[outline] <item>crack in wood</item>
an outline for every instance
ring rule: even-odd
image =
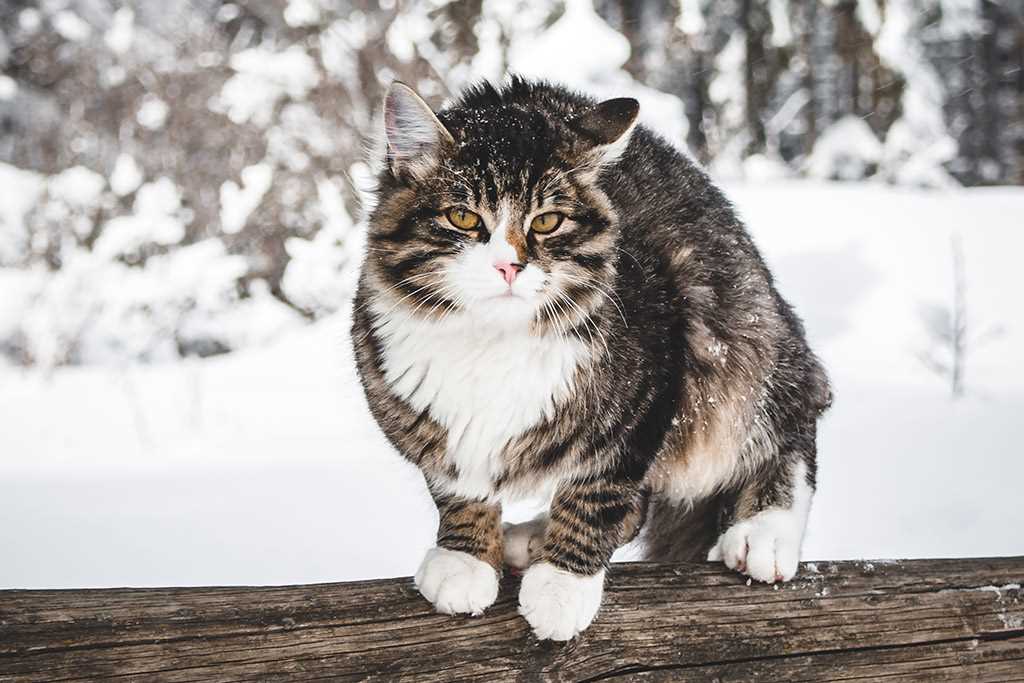
[[[668,671],[715,667],[757,662],[778,661],[802,657],[826,657],[837,654],[866,653],[879,651],[908,650],[918,649],[938,645],[948,645],[960,643],[969,643],[976,640],[1014,640],[1020,638],[1024,647],[1024,628],[1018,632],[1005,634],[993,633],[957,638],[941,639],[904,644],[900,644],[836,648],[811,651],[790,652],[778,654],[692,663],[645,666],[641,664],[578,680],[581,683],[594,683],[624,676],[657,671]],[[1024,661],[1024,649],[1019,660]],[[1000,636],[986,638],[985,635]]]

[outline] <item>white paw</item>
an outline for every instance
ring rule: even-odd
[[[536,556],[540,549],[547,522],[547,515],[542,515],[527,522],[516,524],[505,524],[504,529],[504,560],[507,566],[520,570],[524,570],[531,564],[531,558]]]
[[[737,523],[720,536],[716,544],[708,554],[708,561],[722,561],[730,568],[741,572],[756,580],[768,583],[779,581],[788,581],[794,577],[797,571],[805,519],[789,510],[766,510],[749,519]]]
[[[465,613],[479,615],[496,600],[498,592],[498,574],[490,565],[466,553],[435,547],[426,554],[414,579],[415,584],[422,595],[430,601],[439,612],[447,614]]]
[[[529,623],[538,639],[549,639],[559,641],[569,640],[587,628],[593,620],[600,606],[605,572],[603,569],[593,576],[580,576],[557,568],[547,562],[538,562],[529,567],[523,577],[519,595],[519,612]]]

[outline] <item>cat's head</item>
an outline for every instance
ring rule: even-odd
[[[541,331],[571,329],[586,324],[586,317],[606,302],[616,272],[618,219],[597,179],[625,151],[639,109],[636,100],[621,98],[599,103],[548,85],[514,80],[500,90],[485,84],[468,91],[456,104],[435,114],[413,90],[397,82],[390,89],[383,104],[388,163],[381,175],[378,206],[371,219],[367,264],[394,307],[426,318],[469,317],[497,325],[533,325]]]

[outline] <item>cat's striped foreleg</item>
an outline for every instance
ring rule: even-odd
[[[615,549],[635,535],[642,521],[646,503],[646,494],[634,482],[593,478],[588,480],[567,482],[560,486],[553,500],[538,557],[525,573],[520,590],[520,611],[540,639],[569,640],[590,625],[600,606],[605,570]]]
[[[501,510],[499,505],[442,495],[435,497],[440,517],[436,546],[427,553],[415,577],[415,583],[420,592],[442,613],[468,613],[477,615],[492,604],[497,596],[503,554],[502,547]]]

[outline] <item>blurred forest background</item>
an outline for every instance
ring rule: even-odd
[[[362,247],[360,226],[372,185],[381,94],[396,77],[412,85],[436,107],[477,78],[501,79],[510,71],[559,80],[604,96],[632,94],[641,100],[646,120],[722,179],[822,178],[944,189],[965,185],[1024,184],[1024,2],[1017,0],[573,0],[467,0],[377,3],[339,0],[0,0],[0,363],[47,368],[76,364],[166,360],[213,355],[271,338],[281,330],[331,314],[349,300]]]

